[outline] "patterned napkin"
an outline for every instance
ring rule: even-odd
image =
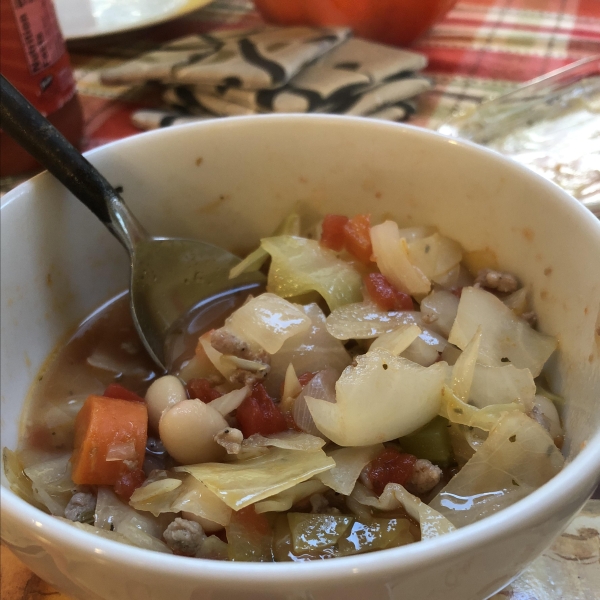
[[[262,27],[252,29],[216,31],[209,34],[188,36],[174,41],[115,68],[105,70],[102,74],[102,83],[120,85],[155,81],[163,86],[164,110],[144,110],[133,113],[133,123],[143,130],[223,116],[258,114],[262,113],[321,112],[366,116],[397,121],[406,120],[415,110],[414,98],[430,87],[430,81],[417,73],[428,64],[424,55],[351,37],[348,28]]]

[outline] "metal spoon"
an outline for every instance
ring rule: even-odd
[[[260,287],[264,282],[264,276],[260,272],[246,273],[233,280],[229,280],[229,270],[241,260],[223,249],[210,244],[194,240],[152,237],[144,229],[109,182],[67,141],[57,129],[34,108],[4,77],[0,75],[0,127],[13,138],[34,157],[86,206],[92,211],[128,251],[131,261],[130,298],[132,315],[137,332],[151,357],[162,370],[169,370],[165,353],[165,341],[171,327],[195,306],[211,297]]]

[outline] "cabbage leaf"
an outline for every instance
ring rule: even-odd
[[[512,364],[518,368],[529,368],[533,377],[538,377],[544,364],[557,347],[557,340],[553,337],[538,332],[531,328],[528,323],[516,316],[504,303],[491,293],[475,287],[463,288],[456,318],[450,334],[449,341],[464,350],[480,325],[482,329],[482,338],[477,361],[487,365],[502,366],[502,359],[508,358]]]
[[[208,463],[177,467],[176,471],[184,471],[191,474],[225,502],[230,508],[237,510],[274,495],[335,466],[334,461],[321,450],[305,452],[276,448],[259,457],[233,463]]]
[[[408,257],[411,263],[419,269],[428,278],[435,281],[441,277],[460,263],[462,259],[462,249],[458,242],[437,233],[425,238],[417,239],[408,243]]]
[[[401,357],[397,357],[383,348],[356,357],[356,366],[347,367],[336,384],[336,404],[308,397],[306,402],[318,429],[336,444],[343,446],[364,446],[384,442],[409,434],[427,423],[437,415],[440,409],[442,388],[448,373],[447,363],[440,362],[426,368]]]
[[[267,287],[269,291],[285,298],[300,295],[314,290],[324,298],[331,310],[352,302],[358,302],[361,298],[362,280],[360,274],[348,263],[338,258],[334,252],[321,246],[317,241],[299,237],[285,235],[261,240],[261,247],[271,255],[272,259],[269,271]]]
[[[557,474],[564,467],[564,458],[545,429],[535,421],[519,411],[511,411],[502,417],[473,456],[430,503],[430,507],[442,513],[457,526],[464,526],[513,503],[539,487]]]

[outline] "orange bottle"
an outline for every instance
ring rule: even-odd
[[[82,111],[76,93],[74,80],[69,58],[56,16],[52,0],[0,0],[0,72],[41,112],[59,129],[72,144],[79,145],[83,127]],[[38,163],[11,138],[0,129],[0,177],[19,175],[39,168]]]

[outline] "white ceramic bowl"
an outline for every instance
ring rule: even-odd
[[[471,250],[489,247],[495,251],[503,268],[516,273],[530,287],[542,331],[558,336],[561,348],[551,369],[552,385],[569,400],[566,418],[568,466],[553,480],[509,509],[445,537],[392,550],[309,564],[251,564],[212,562],[148,552],[93,537],[36,510],[2,487],[2,538],[33,571],[74,598],[82,600],[319,600],[418,599],[471,600],[487,598],[510,581],[549,544],[595,488],[600,472],[600,223],[557,187],[493,152],[409,127],[361,119],[326,116],[267,116],[221,120],[144,134],[97,149],[88,155],[114,185],[123,185],[125,199],[151,233],[196,237],[240,251],[249,250],[298,204],[309,212],[372,213],[375,220],[389,214],[404,224],[430,223]],[[45,359],[67,331],[100,304],[127,286],[127,254],[95,218],[46,173],[18,187],[4,198],[2,210],[2,338],[2,445],[16,447],[20,412],[29,387]]]

